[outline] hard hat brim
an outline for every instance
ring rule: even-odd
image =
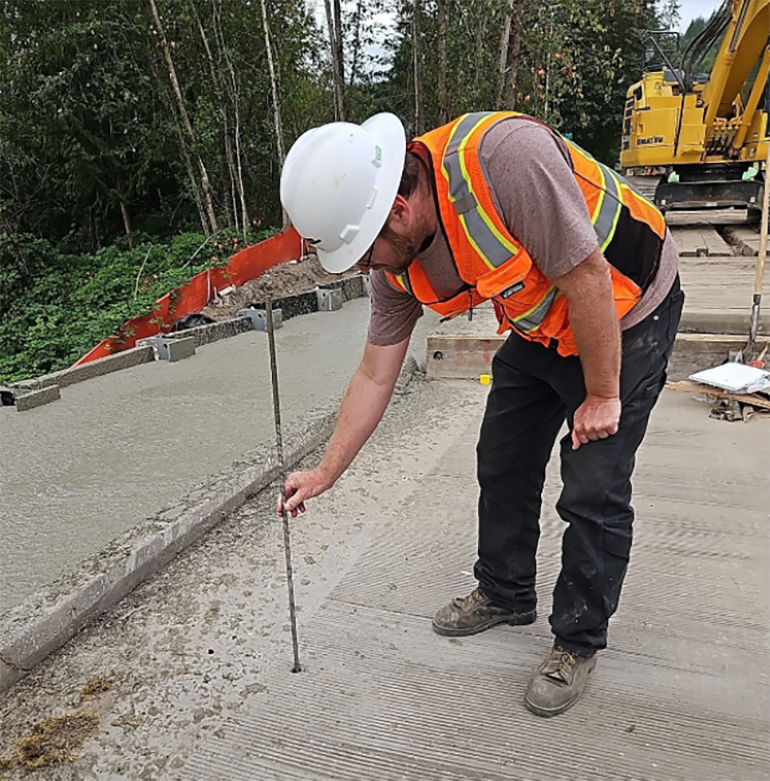
[[[377,182],[377,194],[371,209],[367,211],[360,224],[360,231],[349,244],[344,244],[336,250],[328,252],[318,247],[316,250],[319,261],[325,270],[331,273],[341,273],[351,268],[364,256],[385,224],[397,194],[403,170],[406,148],[406,139],[404,127],[398,117],[391,113],[384,112],[369,118],[361,126],[373,135],[382,151],[382,169]]]

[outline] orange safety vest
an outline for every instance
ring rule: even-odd
[[[522,337],[556,347],[562,356],[578,354],[569,322],[567,299],[535,265],[525,248],[509,231],[496,207],[494,194],[479,154],[484,135],[495,123],[516,116],[541,124],[563,140],[569,152],[573,173],[584,198],[603,254],[610,265],[616,311],[619,319],[631,310],[657,274],[666,228],[662,214],[619,175],[538,119],[513,112],[483,112],[467,114],[410,142],[409,150],[419,155],[432,172],[439,208],[439,216],[459,275],[467,287],[448,299],[440,300],[417,259],[400,275],[387,274],[390,283],[411,293],[420,302],[448,318],[466,311],[491,298],[500,324],[499,333],[514,328]]]

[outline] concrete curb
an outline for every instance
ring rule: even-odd
[[[149,518],[115,540],[108,548],[85,560],[74,574],[66,575],[40,590],[0,618],[0,693],[4,692],[52,652],[61,647],[91,620],[133,590],[140,582],[166,565],[174,556],[197,540],[225,517],[281,476],[274,445],[266,444],[251,453],[240,462],[199,486],[175,505]],[[310,416],[310,422],[290,432],[284,441],[296,443],[285,454],[285,465],[288,470],[329,438],[336,420],[336,406],[334,411],[324,410]]]
[[[751,314],[748,308],[746,312],[732,311],[719,312],[705,311],[692,311],[683,313],[679,328],[679,333],[700,334],[734,335],[748,337],[751,321]],[[770,334],[770,313],[765,312],[760,314],[759,323],[759,334]]]
[[[155,348],[142,339],[138,346],[88,363],[31,379],[10,383],[4,391],[36,391],[56,385],[60,388],[100,376],[155,361]],[[319,291],[342,291],[343,302],[369,296],[368,280],[359,275],[322,285],[307,291],[282,298],[272,299],[273,309],[282,308],[283,321],[295,316],[319,311]],[[194,348],[253,330],[251,319],[237,317],[229,320],[158,335],[165,338],[177,340],[194,339]],[[248,305],[252,308],[264,308],[264,301]],[[334,300],[340,300],[337,293]]]
[[[50,385],[44,388],[23,392],[15,396],[15,404],[17,411],[21,412],[37,408],[38,407],[60,399],[61,395],[60,389],[58,385]]]
[[[153,361],[153,349],[148,346],[142,346],[119,352],[114,355],[103,358],[78,366],[69,368],[33,379],[11,383],[9,387],[33,391],[56,385],[64,387],[96,377],[136,366]]]

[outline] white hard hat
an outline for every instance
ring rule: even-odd
[[[340,273],[352,267],[369,249],[384,225],[396,197],[404,165],[406,142],[403,125],[395,115],[381,112],[360,125],[344,122],[335,122],[307,131],[293,145],[285,161],[280,184],[281,201],[295,228],[316,250],[322,266],[329,272]]]

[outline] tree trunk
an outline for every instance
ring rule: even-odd
[[[225,188],[225,211],[228,216],[227,225],[234,225],[236,230],[240,229],[236,203],[236,173],[232,150],[232,142],[230,138],[228,107],[225,94],[227,90],[223,85],[223,79],[220,72],[217,68],[209,41],[198,13],[194,0],[189,0],[189,7],[196,22],[207,56],[211,78],[215,94],[220,104],[219,109],[222,120],[222,131],[224,150],[224,163],[223,168],[228,171],[230,182],[230,193]],[[215,37],[219,43],[217,25],[218,21],[217,8],[215,4],[213,11],[213,22],[215,30]]]
[[[192,164],[179,122],[174,121],[174,127],[177,133],[181,158],[190,183],[191,193],[200,217],[203,233],[208,235],[209,229],[204,204],[200,193]],[[168,88],[160,76],[151,52],[148,58],[153,76],[161,92],[164,96],[169,115],[176,120],[176,115],[170,98],[168,94]]]
[[[242,157],[240,139],[240,111],[239,102],[240,90],[237,80],[229,49],[225,40],[221,22],[222,2],[219,0],[215,5],[215,26],[219,43],[228,71],[230,79],[230,90],[232,101],[234,120],[235,163],[236,165],[233,176],[236,184],[236,188],[241,210],[241,220],[243,228],[244,241],[247,241],[247,232],[249,221],[242,171]],[[229,144],[230,165],[232,165],[232,143]],[[271,57],[271,51],[268,51],[268,56]],[[233,207],[235,212],[235,201]]]
[[[335,13],[333,14],[330,0],[324,0],[329,34],[332,64],[335,112],[335,118],[339,121],[346,121],[344,93],[344,80],[341,54],[342,48],[340,41],[339,45],[337,39],[342,32],[336,28],[335,23],[338,2],[335,0]]]
[[[215,233],[219,230],[214,210],[210,184],[207,171],[199,152],[194,132],[188,116],[165,34],[156,5],[155,0],[148,0],[161,41],[161,45],[169,72],[169,77],[175,94],[182,123],[189,140],[198,165],[205,202],[211,231]]]
[[[413,5],[413,22],[412,26],[413,36],[413,56],[414,78],[415,116],[415,133],[420,136],[424,131],[422,87],[421,50],[420,41],[419,23],[420,7],[419,0],[414,0]]]
[[[265,41],[271,85],[275,131],[279,162],[279,169],[282,170],[285,160],[285,153],[281,112],[276,73],[272,52],[265,0],[261,0],[261,6]],[[283,229],[287,230],[291,225],[286,211],[282,208]]]
[[[361,24],[364,8],[364,0],[358,0],[355,13],[355,25],[353,47],[353,53],[351,70],[348,82],[349,86],[354,84],[358,74],[359,59],[361,46]]]
[[[342,108],[342,119],[345,120],[346,116],[345,85],[344,51],[341,6],[341,0],[333,0],[334,24],[335,33],[336,59],[338,64],[340,93],[340,100]]]
[[[438,86],[438,117],[439,125],[445,125],[449,120],[447,85],[447,0],[437,0],[438,47],[438,72],[437,76]]]
[[[511,0],[510,10],[506,17],[503,33],[501,39],[500,62],[497,101],[497,108],[512,110],[516,108],[517,95],[518,67],[521,48],[521,13],[523,0]]]

